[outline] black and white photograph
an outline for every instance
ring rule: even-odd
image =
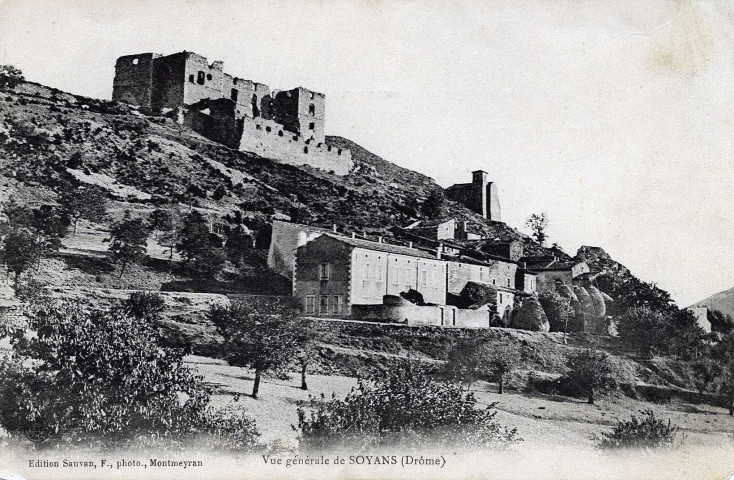
[[[0,0],[0,480],[93,479],[733,479],[734,463],[734,0]]]

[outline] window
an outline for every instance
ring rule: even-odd
[[[511,287],[511,281],[509,277],[505,280],[507,280],[507,286],[508,288]]]
[[[284,137],[282,136],[284,135],[282,130],[281,129],[278,133],[279,138],[280,137]]]
[[[329,307],[328,303],[329,301],[329,297],[325,295],[324,295],[320,297],[319,313],[322,314],[328,314],[329,312]]]
[[[314,314],[315,312],[315,296],[310,295],[312,296],[306,296],[306,313],[309,314]]]
[[[195,76],[192,74],[190,74],[189,77],[189,81],[190,83],[194,83],[195,81]]]
[[[238,90],[234,88],[232,88],[231,91],[231,100],[235,102],[237,102],[238,98]]]
[[[306,155],[308,152],[308,148],[306,145],[303,150],[303,151]]]
[[[426,286],[428,281],[427,272],[426,270],[422,270],[421,273],[421,286],[424,287]]]
[[[313,103],[309,105],[309,114],[313,116],[314,114],[315,116],[315,106]]]
[[[211,74],[207,74],[206,76],[207,80],[211,81],[212,80],[212,76]]]
[[[502,303],[503,301],[503,294],[501,293],[499,293],[499,302]]]
[[[238,78],[236,77],[234,78],[233,79],[233,84],[236,85],[238,84]]]
[[[266,132],[270,133],[272,130],[270,126],[266,126],[265,131],[266,129]]]
[[[340,295],[334,295],[332,299],[332,304],[333,314],[339,314],[343,313],[343,297]]]
[[[393,267],[390,276],[391,274],[392,279],[392,283],[394,287],[398,287],[399,283],[399,267]]]
[[[309,130],[315,130],[315,123],[311,122],[310,124],[309,122]]]
[[[200,85],[204,85],[205,81],[205,75],[203,71],[198,71],[197,78],[197,83]]]
[[[139,63],[139,59],[138,58],[134,58],[136,59],[133,59],[132,63],[133,65],[137,65]]]
[[[341,155],[342,151],[342,149],[338,149],[337,153],[339,154],[337,155]]]
[[[371,277],[371,267],[370,263],[366,263],[365,266],[365,279],[368,279],[368,281]]]
[[[330,267],[329,263],[321,263],[319,267],[319,276],[320,280],[329,280],[330,272]]]
[[[495,285],[496,285],[496,279],[493,278],[492,280],[492,284]]]

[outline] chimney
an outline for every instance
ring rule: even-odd
[[[444,244],[440,243],[439,244],[436,251],[436,257],[437,259],[441,259],[442,257],[443,249],[443,245]]]
[[[520,266],[522,267],[520,268],[524,270],[527,269],[527,263],[525,262],[521,262]]]
[[[334,222],[333,227],[333,232],[336,233],[337,233],[337,226]]]
[[[351,238],[354,239],[356,238],[356,233],[354,232],[351,233]]]
[[[384,237],[380,236],[378,238],[378,243],[383,243],[383,238]]]
[[[408,248],[412,249],[413,247],[413,243],[414,242],[410,241],[408,243]]]

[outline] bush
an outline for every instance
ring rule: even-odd
[[[21,70],[11,65],[0,65],[0,88],[5,89],[7,88],[12,89],[20,83],[24,81],[25,79]]]
[[[653,357],[658,353],[666,349],[666,344],[669,340],[666,334],[666,327],[667,321],[664,315],[647,307],[636,307],[630,309],[617,319],[617,326],[620,338],[628,345],[637,349],[640,354],[649,357]]]
[[[245,436],[253,443],[257,437],[254,426],[238,417],[227,420],[233,422],[229,430],[219,427],[228,412],[217,413],[208,408],[209,392],[201,385],[201,378],[184,365],[182,351],[159,346],[157,331],[151,323],[132,316],[120,308],[103,311],[86,311],[77,305],[63,304],[38,309],[29,316],[28,326],[37,335],[13,335],[13,356],[4,357],[0,362],[0,376],[6,380],[0,384],[0,424],[13,437],[30,424],[45,424],[53,439],[59,442],[106,446],[117,448],[125,444],[154,443],[164,441],[164,445],[181,446],[191,435],[211,433],[215,437],[237,445],[245,444]]]
[[[308,449],[327,449],[337,447],[361,451],[372,448],[387,447],[419,450],[433,447],[470,450],[491,448],[502,449],[520,441],[515,429],[506,429],[495,420],[494,404],[478,410],[474,394],[465,394],[458,383],[435,383],[427,376],[424,369],[412,361],[403,361],[387,372],[377,375],[370,381],[360,380],[359,385],[351,390],[344,400],[338,400],[334,394],[330,400],[311,397],[312,409],[309,414],[300,406],[298,410],[301,447]]]
[[[131,315],[137,318],[154,320],[158,319],[165,306],[165,302],[160,294],[152,292],[133,292],[127,300],[123,304],[126,311]]]
[[[641,417],[633,415],[629,421],[619,421],[611,432],[603,433],[598,445],[599,448],[616,450],[623,449],[635,449],[648,450],[662,448],[669,448],[675,446],[676,437],[680,428],[671,424],[670,419],[666,422],[657,418],[651,409],[641,410]]]

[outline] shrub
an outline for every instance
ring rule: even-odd
[[[300,406],[298,410],[301,447],[308,449],[348,448],[359,451],[371,448],[385,447],[410,449],[445,448],[470,450],[491,448],[502,449],[520,441],[515,429],[507,429],[495,420],[494,404],[482,409],[478,408],[473,393],[466,394],[458,383],[436,383],[427,376],[424,369],[412,361],[402,361],[396,367],[375,376],[369,381],[360,380],[358,386],[350,391],[344,400],[338,400],[334,394],[328,401],[323,395],[319,398],[310,397],[312,410],[308,413]]]
[[[154,320],[158,318],[165,307],[165,302],[160,294],[152,292],[133,292],[123,305],[128,314],[140,319],[145,319]]]
[[[639,353],[647,357],[651,357],[664,350],[669,339],[666,334],[666,327],[667,321],[664,315],[647,307],[636,307],[630,309],[617,319],[617,326],[620,338],[628,345],[637,349]]]
[[[13,436],[29,424],[43,421],[54,439],[60,442],[117,447],[125,444],[165,442],[165,445],[181,445],[191,434],[208,433],[236,445],[244,445],[246,437],[253,442],[256,437],[254,426],[238,417],[222,420],[229,412],[216,413],[208,408],[209,392],[201,384],[201,378],[183,364],[183,352],[159,346],[157,331],[150,322],[133,317],[120,308],[103,311],[86,311],[77,305],[63,304],[38,309],[29,316],[28,325],[37,335],[13,336],[13,355],[4,357],[0,362],[0,375],[7,380],[0,384],[0,424]],[[230,421],[232,426],[224,430],[220,425]]]
[[[672,425],[670,419],[666,422],[657,418],[651,409],[641,410],[640,418],[632,414],[630,421],[618,421],[613,430],[602,434],[598,447],[604,449],[636,449],[647,450],[674,447],[679,427]]]
[[[20,83],[26,80],[25,79],[21,70],[11,65],[0,65],[0,88],[5,89],[7,88],[12,89]]]

